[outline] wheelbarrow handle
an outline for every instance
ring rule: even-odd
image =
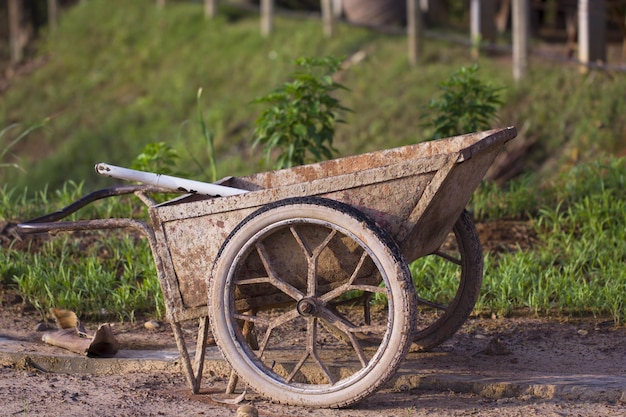
[[[120,167],[103,163],[98,163],[95,167],[96,172],[101,175],[131,181],[135,181],[163,188],[172,190],[216,196],[228,196],[246,193],[249,191],[236,188],[192,180],[166,175],[147,172]]]

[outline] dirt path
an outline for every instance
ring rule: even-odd
[[[272,404],[252,393],[247,394],[244,403],[253,404],[262,416],[423,416],[430,415],[447,416],[468,415],[491,416],[626,416],[626,328],[607,321],[589,319],[563,322],[525,318],[497,320],[477,319],[469,321],[460,332],[433,353],[411,353],[391,385],[348,410],[318,410]],[[181,372],[158,370],[127,373],[119,370],[109,375],[86,373],[65,374],[40,371],[30,360],[12,361],[4,359],[0,368],[0,415],[75,416],[178,416],[182,415],[235,416],[237,405],[219,403],[228,378],[210,368],[204,374],[203,393],[191,396]],[[23,358],[36,353],[71,357],[73,353],[40,343],[41,334],[34,331],[32,318],[1,314],[0,339],[17,341]],[[123,348],[136,351],[148,349],[175,349],[168,326],[148,332],[141,324],[131,325],[114,325],[114,331]],[[0,352],[10,350],[9,345],[0,343]]]
[[[141,373],[122,376],[85,376],[48,374],[30,370],[19,370],[5,367],[0,370],[0,399],[4,405],[0,411],[2,416],[171,416],[207,416],[214,417],[235,416],[237,406],[215,403],[207,393],[190,398],[180,376]],[[262,416],[281,417],[285,416],[358,417],[391,416],[500,416],[617,416],[626,414],[626,409],[618,405],[572,401],[536,399],[528,397],[520,398],[488,399],[474,394],[418,390],[409,392],[381,391],[351,409],[339,410],[320,410],[274,405],[251,395],[246,402],[254,405]],[[224,389],[224,383],[214,383],[213,389]]]

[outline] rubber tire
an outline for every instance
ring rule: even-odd
[[[483,254],[479,236],[469,213],[464,210],[453,228],[461,259],[461,275],[458,288],[455,297],[451,302],[444,314],[426,327],[418,330],[413,341],[418,349],[425,351],[433,349],[453,336],[469,318],[479,297],[483,278]]]
[[[279,201],[265,206],[245,218],[225,241],[217,257],[209,283],[209,312],[213,335],[219,348],[227,361],[239,376],[243,380],[258,393],[280,403],[303,406],[339,408],[354,404],[377,390],[391,378],[405,357],[413,338],[416,309],[416,296],[408,266],[395,242],[381,229],[360,211],[346,204],[331,200],[314,197],[299,197]],[[387,328],[379,348],[366,367],[334,384],[313,384],[288,382],[263,364],[245,341],[237,327],[236,319],[230,316],[234,302],[231,297],[232,277],[236,268],[237,257],[251,247],[257,239],[263,239],[268,232],[293,224],[293,222],[329,224],[352,237],[359,236],[362,246],[370,251],[370,256],[376,257],[389,293]]]

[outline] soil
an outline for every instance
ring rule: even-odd
[[[409,388],[392,384],[346,410],[325,410],[277,405],[248,391],[242,404],[223,404],[224,394],[228,377],[205,372],[201,394],[192,395],[181,372],[158,370],[105,375],[77,373],[71,374],[43,372],[26,360],[0,364],[0,416],[83,416],[176,416],[185,415],[222,416],[237,415],[237,408],[244,404],[254,405],[261,416],[335,416],[346,417],[456,415],[501,416],[611,416],[626,415],[626,343],[626,328],[600,319],[556,319],[519,317],[515,318],[471,318],[455,336],[430,353],[410,353],[398,374],[420,376],[426,380],[429,376],[448,376],[447,382],[469,378],[477,384],[489,381],[482,389],[469,389],[461,383],[439,386],[424,384],[423,388]],[[5,291],[0,321],[0,338],[20,339],[25,350],[54,355],[74,355],[69,351],[41,343],[42,326],[37,315],[8,304]],[[168,324],[149,330],[141,323],[113,323],[113,331],[122,349],[137,350],[153,349],[174,350],[176,345]],[[494,381],[514,382],[522,380],[537,381],[538,386],[548,381],[554,386],[574,379],[582,383],[582,392],[589,388],[583,381],[590,380],[601,387],[593,392],[572,394],[545,393],[535,386],[534,391],[499,390]],[[621,384],[622,394],[619,399],[605,394],[616,384]],[[86,323],[88,333],[95,331],[97,323]]]

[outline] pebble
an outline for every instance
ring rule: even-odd
[[[158,321],[154,320],[150,320],[144,323],[144,327],[149,330],[153,330],[157,329],[161,327],[161,323]]]
[[[254,406],[250,405],[243,405],[239,407],[238,407],[236,415],[238,417],[258,417],[258,412],[256,408]]]

